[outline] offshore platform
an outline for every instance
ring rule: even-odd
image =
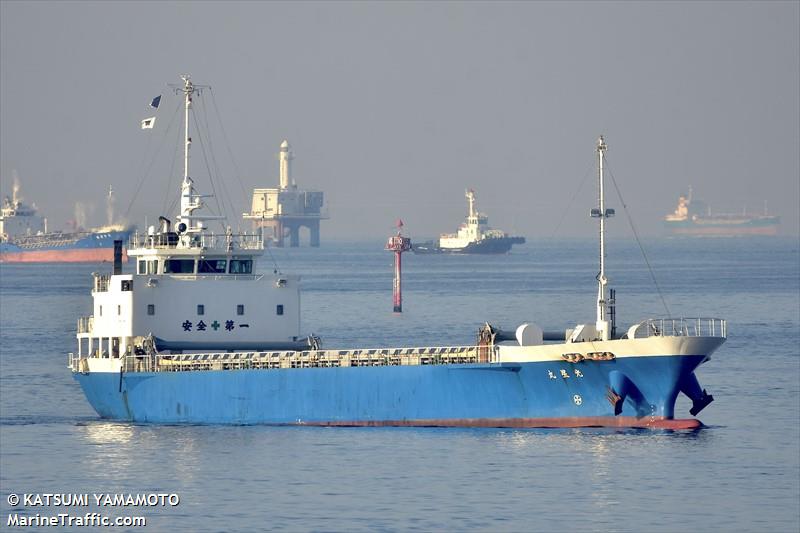
[[[280,145],[279,158],[279,188],[254,188],[250,213],[245,213],[242,217],[253,221],[254,228],[261,228],[264,240],[271,240],[279,247],[283,247],[288,236],[290,247],[298,247],[300,240],[300,227],[309,228],[310,246],[317,248],[320,244],[320,221],[329,218],[323,208],[323,191],[300,190],[291,175],[290,167],[293,156],[288,141],[284,140]]]

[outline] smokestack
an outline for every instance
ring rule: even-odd
[[[106,207],[107,211],[107,222],[108,226],[113,225],[114,211],[114,199],[113,190],[111,186],[109,186],[109,190],[107,199],[107,203]]]
[[[114,243],[113,269],[113,274],[116,275],[122,274],[122,240],[115,240]]]
[[[16,208],[16,204],[19,198],[20,184],[19,178],[16,170],[13,170],[13,177],[12,200],[13,204]]]

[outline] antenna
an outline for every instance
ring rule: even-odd
[[[599,207],[591,210],[591,216],[599,219],[599,255],[600,271],[597,277],[598,285],[596,329],[602,336],[602,340],[608,340],[610,333],[608,317],[608,302],[606,296],[606,288],[608,281],[605,270],[605,219],[613,217],[615,213],[614,209],[605,209],[604,186],[604,154],[607,148],[602,134],[597,141],[596,149],[598,160],[598,199]]]
[[[184,144],[185,148],[184,153],[184,183],[189,180],[189,172],[188,168],[189,162],[189,151],[191,143],[191,138],[189,135],[189,112],[191,108],[192,100],[192,95],[195,91],[189,75],[182,75],[181,77],[184,82],[184,87],[183,89],[185,101],[185,112],[184,123],[185,127]]]
[[[189,135],[189,112],[191,108],[193,94],[201,94],[204,89],[211,87],[207,85],[197,85],[192,82],[190,74],[184,74],[180,76],[183,83],[182,85],[168,84],[178,94],[183,93],[185,102],[184,131],[184,182],[189,176],[188,168],[189,154],[189,149],[192,141]]]
[[[466,197],[468,200],[469,217],[474,217],[477,215],[477,211],[475,208],[475,195],[473,189],[468,189],[466,192]]]

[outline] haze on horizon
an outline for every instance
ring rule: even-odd
[[[19,175],[24,199],[34,202],[55,230],[74,217],[76,201],[85,205],[90,225],[104,224],[107,187],[114,187],[118,212],[126,209],[135,195],[129,219],[140,226],[162,214],[169,163],[152,169],[138,194],[145,154],[175,105],[166,83],[179,83],[179,75],[188,72],[196,83],[212,85],[233,159],[224,143],[214,145],[228,192],[234,199],[234,226],[249,207],[251,188],[277,186],[279,143],[288,138],[295,154],[292,174],[300,187],[323,190],[331,219],[322,223],[322,241],[384,239],[400,217],[413,239],[455,230],[466,212],[465,188],[473,188],[491,226],[531,238],[595,235],[588,211],[596,205],[594,144],[599,134],[605,135],[609,166],[641,235],[660,235],[662,220],[689,186],[717,212],[768,211],[782,216],[781,234],[798,235],[800,222],[800,3],[796,2],[406,2],[23,2],[3,0],[0,4],[0,194],[11,195],[14,171]],[[608,205],[619,213],[610,231],[627,237],[631,232],[612,184],[608,186]],[[165,95],[155,130],[140,130],[140,120],[153,115],[150,98]],[[193,151],[193,173],[206,171],[201,154]]]

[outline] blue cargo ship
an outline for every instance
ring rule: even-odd
[[[45,219],[37,214],[36,206],[24,204],[18,196],[19,186],[15,180],[12,198],[6,197],[0,210],[0,262],[16,263],[21,262],[111,262],[113,258],[113,244],[115,240],[127,241],[131,233],[130,227],[109,222],[108,226],[87,231],[80,230],[48,232]],[[111,213],[112,191],[109,190],[109,213]]]
[[[16,263],[21,262],[44,262],[48,263],[61,262],[111,262],[113,258],[113,244],[115,240],[121,240],[126,242],[131,234],[131,230],[118,226],[82,232],[59,232],[28,236],[10,240],[0,241],[0,262]]]
[[[93,274],[93,315],[78,320],[78,351],[69,355],[69,366],[91,405],[102,418],[149,423],[244,424],[359,426],[581,427],[596,426],[690,429],[703,425],[695,418],[677,418],[674,411],[677,395],[684,394],[693,402],[689,414],[696,415],[714,399],[699,384],[696,371],[726,339],[726,322],[715,318],[645,319],[623,330],[617,329],[614,292],[609,288],[605,270],[605,222],[615,211],[605,208],[603,170],[605,143],[601,136],[597,144],[599,206],[591,211],[600,224],[600,268],[595,322],[549,332],[529,322],[508,333],[485,323],[474,342],[461,346],[322,349],[317,338],[300,334],[300,295],[297,277],[276,271],[261,275],[254,267],[264,248],[260,236],[209,232],[202,214],[203,201],[188,173],[189,111],[200,89],[185,75],[182,90],[186,115],[184,135],[185,159],[179,214],[175,222],[162,217],[160,227],[133,236],[128,254],[136,262],[135,273],[121,273],[121,245],[116,248],[113,274]]]

